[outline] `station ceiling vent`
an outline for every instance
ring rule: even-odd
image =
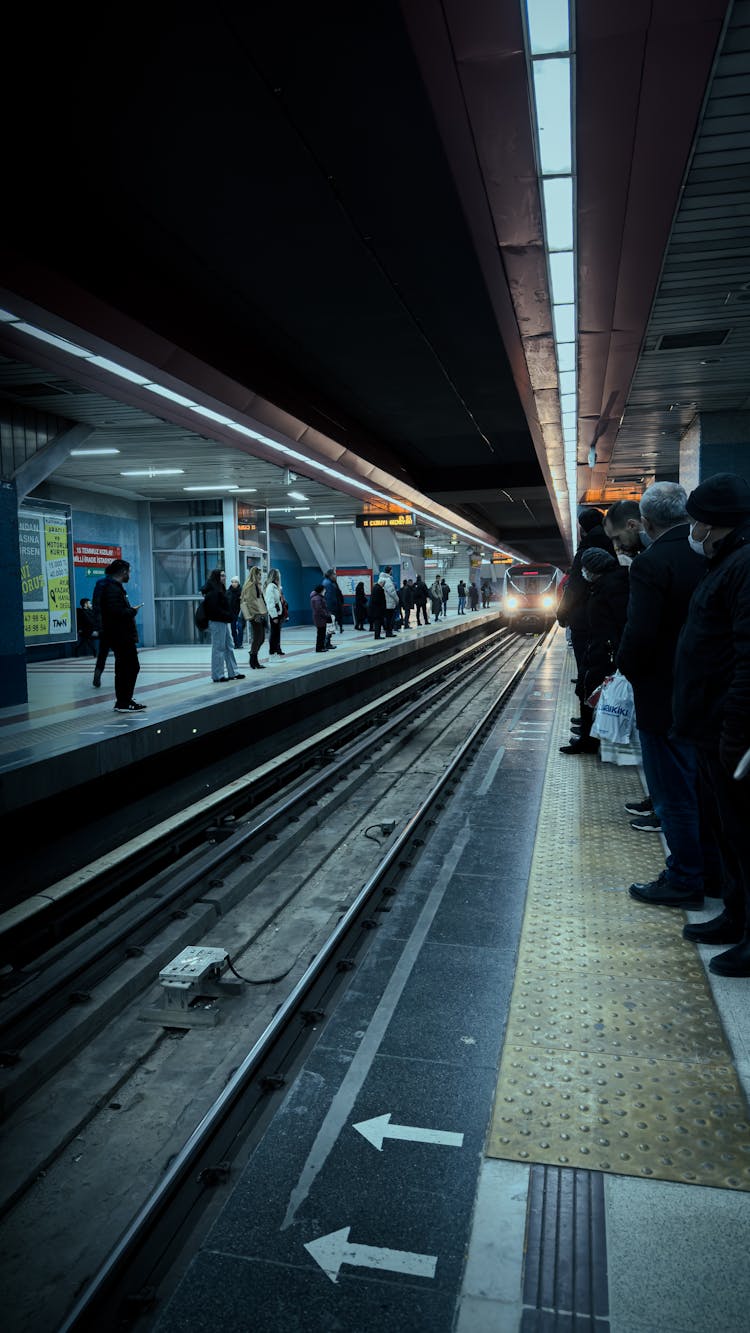
[[[717,347],[723,345],[731,331],[728,327],[723,329],[695,330],[682,333],[664,334],[659,338],[655,350],[679,350],[695,348]]]

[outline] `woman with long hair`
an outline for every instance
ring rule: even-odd
[[[264,665],[259,662],[258,653],[264,642],[267,613],[267,608],[262,589],[262,577],[260,568],[256,566],[250,568],[241,593],[241,609],[252,633],[249,660],[252,669],[263,669]]]
[[[232,679],[241,679],[245,677],[238,671],[230,634],[231,612],[225,584],[225,573],[216,567],[210,574],[202,590],[204,596],[211,637],[211,677],[214,682],[225,682]]]
[[[283,610],[282,589],[280,581],[280,571],[273,567],[266,578],[263,593],[268,611],[270,628],[269,639],[269,655],[286,655],[282,652],[280,637],[283,618]]]

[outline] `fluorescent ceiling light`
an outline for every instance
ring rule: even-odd
[[[568,371],[575,371],[576,367],[575,346],[575,342],[561,342],[556,345],[558,368],[559,372]]]
[[[57,347],[71,355],[84,358],[90,355],[89,351],[71,342],[23,321],[19,321],[15,324],[16,329],[42,341]]]
[[[563,412],[575,410],[577,396],[575,392],[564,394],[560,394],[560,400],[561,408]]]
[[[278,512],[287,513],[296,512],[300,510],[309,510],[309,506],[283,506],[271,507],[265,506],[267,512]]]
[[[571,304],[553,305],[553,322],[556,342],[567,342],[575,340],[575,305]]]
[[[573,184],[571,175],[547,179],[542,182],[546,242],[549,251],[569,251],[573,246]]]
[[[94,365],[129,381],[143,386],[149,383],[148,378],[116,363],[104,357],[96,356],[90,356],[86,358],[90,365]]]
[[[577,422],[577,416],[575,412],[562,412],[562,421],[563,427],[574,427]]]
[[[527,0],[527,7],[530,51],[534,56],[569,50],[570,41],[569,32],[569,0]]]
[[[184,474],[184,469],[178,468],[173,469],[148,469],[121,471],[120,476],[126,476],[137,477],[141,476],[150,477]]]
[[[286,492],[290,498],[302,501],[307,501],[308,497],[301,493],[292,491]]]
[[[0,308],[0,322],[8,322],[13,323],[18,322],[18,316]]]
[[[541,175],[563,175],[572,173],[572,137],[570,59],[565,57],[534,61],[532,67],[537,118]]]
[[[181,488],[185,491],[198,492],[238,491],[239,487],[232,485],[194,485]]]
[[[224,425],[235,426],[234,422],[224,414],[219,413],[202,405],[193,403],[190,410],[208,419]]]
[[[320,526],[331,526],[354,525],[354,520],[318,520]]]
[[[320,515],[307,513],[305,514],[299,515],[300,520],[305,519],[310,519],[315,520],[333,518],[333,515]]]
[[[190,407],[195,407],[194,401],[169,389],[164,386],[149,382],[144,386],[147,390],[183,406]]]
[[[70,456],[91,456],[112,455],[119,454],[120,450],[116,448],[101,447],[103,448],[77,449],[70,450]]]
[[[559,373],[559,381],[561,394],[569,394],[575,392],[576,382],[576,376],[575,371],[565,371]]]
[[[572,303],[575,299],[575,279],[574,256],[572,251],[559,251],[549,254],[550,275],[552,294],[553,304]]]
[[[257,493],[257,488],[253,487],[237,487],[237,491],[241,493]]]

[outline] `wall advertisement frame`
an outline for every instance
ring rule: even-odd
[[[45,501],[24,500],[18,510],[20,571],[22,587],[24,622],[24,637],[26,646],[77,642],[77,633],[75,609],[73,605],[74,581],[72,529],[72,508],[68,505]]]

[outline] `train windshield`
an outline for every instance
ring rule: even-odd
[[[508,572],[508,581],[516,591],[526,596],[534,596],[545,592],[551,588],[554,582],[554,570],[535,570],[513,569]]]

